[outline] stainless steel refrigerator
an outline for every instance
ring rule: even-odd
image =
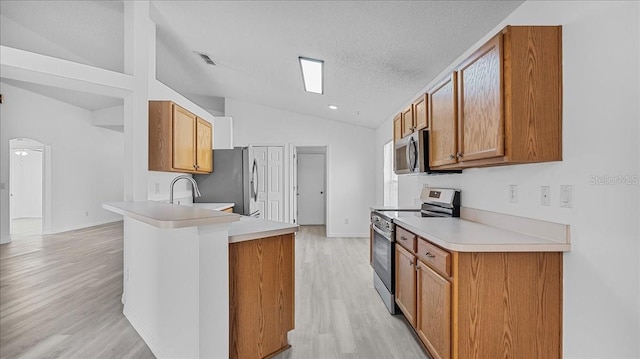
[[[257,198],[257,162],[249,157],[249,147],[237,147],[232,149],[221,149],[213,150],[213,173],[204,175],[193,175],[201,193],[201,197],[194,197],[194,203],[234,203],[233,211],[238,214],[258,217],[260,212],[255,209],[255,202]]]

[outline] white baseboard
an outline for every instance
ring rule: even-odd
[[[145,327],[139,318],[133,313],[124,308],[123,313],[133,327],[147,345],[152,352],[156,358],[169,358],[161,344],[155,339]]]
[[[55,229],[48,233],[42,233],[45,234],[54,234],[71,231],[81,229],[97,226],[105,224],[117,222],[122,221],[122,218],[111,218],[93,222],[81,224],[61,227]]]

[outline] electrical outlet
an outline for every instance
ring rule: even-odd
[[[85,216],[89,216],[89,212],[87,211],[85,211]]]
[[[160,184],[158,183],[154,183],[154,194],[159,194],[160,190]]]
[[[344,219],[344,224],[349,224],[349,219],[347,218]]]
[[[565,208],[572,208],[572,204],[573,200],[572,195],[572,185],[561,185],[560,188],[560,207]]]
[[[509,202],[512,203],[518,203],[518,194],[517,185],[509,185]]]
[[[126,268],[125,274],[125,278],[126,282],[129,282],[130,276],[129,268]]]
[[[550,186],[541,186],[541,205],[544,206],[550,206]]]

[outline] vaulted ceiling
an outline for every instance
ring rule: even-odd
[[[157,25],[157,78],[205,108],[207,103],[220,103],[219,98],[228,98],[260,104],[298,113],[375,128],[395,113],[456,58],[487,33],[523,2],[521,1],[175,1],[152,1],[152,17]],[[29,30],[19,35],[1,34],[2,44],[20,48],[32,46],[45,49],[52,55],[117,71],[123,69],[123,3],[118,1],[2,1],[0,12],[8,25],[1,24],[3,31],[10,25]],[[325,92],[321,95],[304,92],[297,56],[317,58],[325,61]],[[206,65],[194,51],[208,54],[218,65]],[[338,105],[338,110],[329,110],[328,104]]]

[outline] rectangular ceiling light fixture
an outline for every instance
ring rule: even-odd
[[[305,91],[319,94],[323,94],[323,71],[324,61],[320,60],[302,57],[299,57],[299,60],[302,72],[303,80]]]

